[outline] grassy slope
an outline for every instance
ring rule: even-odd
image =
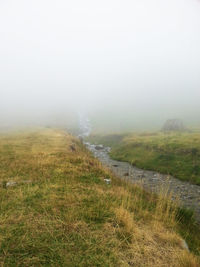
[[[181,228],[185,235],[185,228],[176,222],[177,211],[168,199],[164,199],[162,195],[157,197],[145,192],[140,188],[118,180],[107,170],[103,169],[98,161],[74,138],[62,132],[48,129],[29,133],[0,136],[0,179],[1,184],[0,191],[0,262],[2,266],[199,266],[197,256],[182,249],[180,235],[176,232]],[[5,187],[7,181],[18,181],[17,185],[12,187]],[[103,181],[106,176],[112,178],[112,184],[108,185]],[[191,247],[197,242],[193,240]]]
[[[158,133],[156,134],[143,134],[115,135],[100,137],[99,136],[93,137],[93,141],[104,143],[107,145],[111,145],[112,149],[111,156],[115,159],[125,161],[127,161],[140,168],[153,170],[172,175],[182,180],[190,181],[193,183],[200,184],[200,133],[180,133],[166,134]]]

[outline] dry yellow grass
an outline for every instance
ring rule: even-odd
[[[43,129],[34,132],[2,135],[0,139],[0,181],[2,185],[0,189],[0,257],[1,266],[151,266],[200,266],[197,256],[187,251],[183,248],[181,236],[177,233],[176,228],[177,223],[176,218],[177,207],[162,193],[158,197],[146,192],[139,186],[135,186],[117,179],[107,170],[73,137],[61,131],[48,129]],[[12,187],[6,187],[5,183],[11,181],[18,183]],[[104,182],[104,178],[111,178],[113,182],[109,186]]]

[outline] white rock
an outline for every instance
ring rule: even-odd
[[[7,187],[12,186],[18,185],[17,184],[17,182],[9,181],[11,182],[7,182],[6,185]]]
[[[104,179],[104,181],[108,184],[112,183],[111,182],[111,180],[109,179]]]

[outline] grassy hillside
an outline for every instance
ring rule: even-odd
[[[181,212],[169,199],[144,192],[141,188],[121,181],[115,178],[108,170],[104,169],[96,159],[73,137],[63,132],[47,129],[34,132],[5,135],[0,135],[0,260],[1,266],[160,266],[199,266],[198,254],[200,236],[198,232],[186,234],[190,229],[190,225],[183,220],[179,223]],[[186,239],[190,248],[195,254],[187,252],[183,247],[181,232]],[[112,182],[109,186],[105,183],[104,178],[111,178]]]
[[[155,133],[131,134],[123,135],[93,136],[91,140],[98,143],[103,143],[112,147],[111,156],[115,159],[129,162],[140,168],[154,170],[163,173],[170,174],[182,180],[189,181],[196,184],[200,184],[200,133],[173,133],[169,134]]]

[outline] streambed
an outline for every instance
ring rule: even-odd
[[[165,186],[169,188],[169,192],[172,192],[172,198],[178,197],[180,199],[181,205],[194,210],[196,219],[200,224],[200,186],[191,184],[187,182],[184,182],[178,179],[171,176],[152,171],[144,170],[138,168],[133,166],[129,163],[115,160],[111,159],[109,155],[110,149],[109,147],[105,147],[101,145],[97,146],[88,142],[85,142],[86,147],[93,153],[95,157],[99,159],[102,163],[104,165],[109,168],[119,177],[125,179],[130,179],[133,183],[137,183],[142,184],[146,190],[155,192],[159,192],[162,187]]]

